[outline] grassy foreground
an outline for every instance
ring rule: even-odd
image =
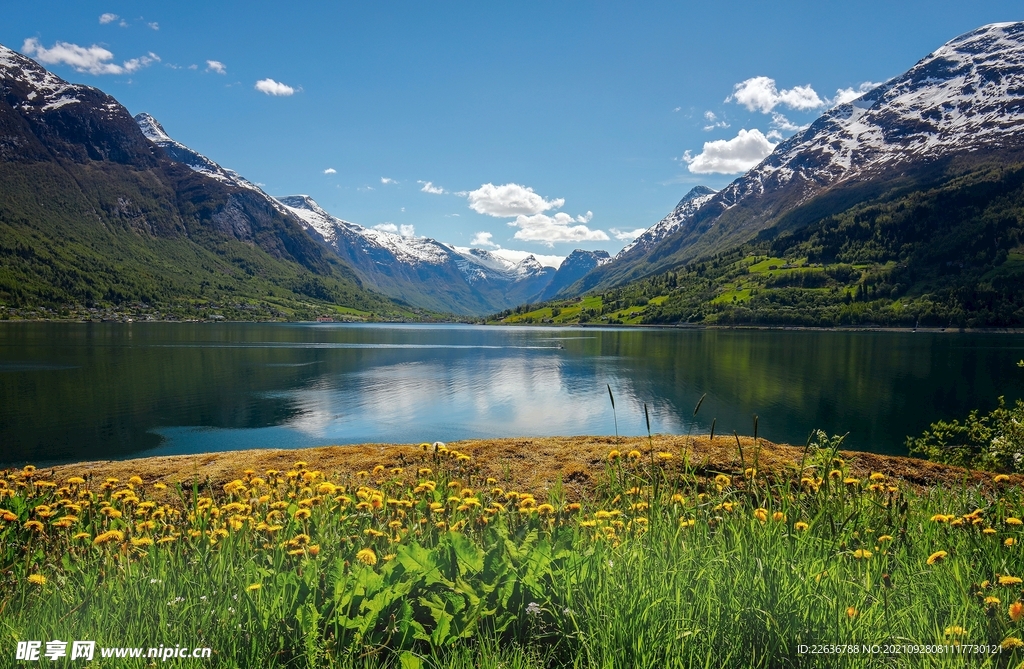
[[[492,450],[433,445],[383,452],[372,467],[366,457],[333,471],[293,459],[285,466],[240,471],[230,481],[196,477],[175,483],[143,470],[123,478],[23,469],[4,471],[0,489],[0,655],[10,662],[18,641],[95,640],[97,648],[181,646],[212,648],[210,659],[169,659],[175,667],[438,667],[640,667],[1019,666],[1024,659],[1022,490],[1019,477],[972,475],[949,468],[942,485],[919,485],[896,475],[908,460],[871,470],[835,450],[838,442],[819,434],[818,444],[797,451],[737,440],[727,461],[715,456],[716,443],[705,440],[638,440],[603,446],[600,461],[570,480],[528,490],[508,463],[486,461]],[[93,662],[67,661],[67,666],[159,667],[157,659],[102,658],[98,649]]]

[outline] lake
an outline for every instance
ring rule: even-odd
[[[992,409],[999,394],[1011,401],[1024,395],[1024,372],[1014,364],[1024,356],[1024,335],[994,334],[662,329],[528,328],[427,325],[130,323],[0,323],[0,464],[37,464],[267,447],[287,448],[368,442],[412,443],[478,438],[616,433],[623,435],[645,435],[644,402],[648,405],[652,432],[707,432],[714,418],[719,434],[752,434],[753,415],[759,415],[759,434],[772,441],[804,444],[811,429],[848,434],[849,448],[904,455],[906,435],[918,434],[936,419],[962,417],[972,408]],[[614,392],[616,413],[610,407],[607,386]],[[706,398],[695,418],[693,408],[706,392]]]

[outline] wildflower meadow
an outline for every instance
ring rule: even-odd
[[[0,492],[0,664],[13,667],[16,645],[27,640],[92,640],[100,647],[198,645],[212,650],[211,657],[168,660],[177,667],[876,667],[1019,667],[1024,661],[1023,555],[1024,499],[1020,486],[1004,475],[980,483],[921,488],[879,472],[856,478],[824,434],[790,471],[758,471],[756,455],[735,471],[714,471],[694,451],[610,450],[602,476],[577,500],[558,484],[543,493],[514,489],[510,480],[485,476],[472,456],[436,443],[362,471],[321,472],[298,460],[290,470],[245,470],[229,483],[193,480],[168,486],[136,475],[127,480],[72,477],[56,481],[30,466],[1,473]],[[164,664],[152,658],[102,658],[39,662],[55,666],[148,667]]]

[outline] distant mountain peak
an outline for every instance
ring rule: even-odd
[[[172,138],[168,135],[160,123],[151,115],[143,112],[134,117],[141,130],[146,137],[155,143],[168,142],[173,142]]]
[[[242,177],[233,170],[225,168],[202,154],[170,137],[161,124],[150,114],[144,112],[136,115],[134,119],[146,138],[164,150],[172,160],[186,165],[193,170],[223,183],[259,192],[263,192],[257,185]],[[272,203],[277,204],[271,197]]]
[[[616,259],[622,258],[628,255],[639,255],[645,253],[666,238],[714,196],[718,192],[706,186],[700,185],[694,187],[679,201],[674,210],[627,245],[616,255]]]

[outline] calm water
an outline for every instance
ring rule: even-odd
[[[3,324],[0,328],[0,463],[43,463],[265,447],[293,447],[364,442],[409,442],[526,435],[614,434],[606,384],[615,392],[619,434],[645,434],[643,403],[649,404],[653,432],[707,431],[714,417],[717,433],[751,434],[753,414],[760,415],[759,434],[775,441],[803,444],[814,427],[833,433],[848,432],[851,448],[903,454],[906,434],[917,434],[938,418],[962,417],[973,407],[991,408],[1000,393],[1012,399],[1024,395],[1024,372],[1013,364],[1024,356],[1024,336],[905,333],[555,329],[454,326],[303,324]],[[692,410],[703,393],[708,395],[694,420]]]

